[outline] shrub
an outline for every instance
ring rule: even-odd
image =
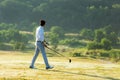
[[[81,53],[75,53],[74,52],[73,57],[80,57],[81,55]]]
[[[73,49],[71,53],[71,56],[76,57],[82,57],[83,55],[82,51],[83,52],[81,49]]]
[[[61,39],[60,44],[67,45],[72,47],[77,46],[81,45],[80,44],[79,40],[77,40],[73,38],[74,39],[68,39],[62,40]]]
[[[94,31],[90,30],[92,29],[83,28],[80,32],[81,36],[86,39],[91,40],[93,40],[94,35]]]
[[[11,50],[12,48],[12,46],[2,43],[0,43],[0,50]]]
[[[105,37],[105,33],[104,35],[105,32],[101,29],[97,29],[96,31],[95,29],[95,33],[94,40],[97,42],[101,42],[101,39]]]
[[[109,40],[105,38],[104,37],[101,41],[101,42],[103,49],[107,50],[111,50],[111,44],[110,40]]]
[[[116,61],[120,60],[120,52],[118,51],[112,51],[111,50],[110,55],[109,57],[114,60]]]
[[[13,46],[13,49],[16,50],[24,50],[25,48],[25,44],[22,42],[15,42]]]
[[[93,43],[88,43],[87,46],[88,50],[91,49],[102,49],[102,45],[101,44],[96,42],[91,42]]]
[[[100,49],[111,50],[112,49],[110,40],[109,40],[105,38],[103,38],[100,43],[98,42],[92,42],[87,44],[87,48],[90,49]]]
[[[100,52],[100,57],[109,57],[109,53],[107,52],[102,52],[101,54]]]

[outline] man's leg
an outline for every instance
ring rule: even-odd
[[[44,62],[46,66],[46,67],[50,67],[48,61],[46,54],[45,49],[42,43],[39,43],[39,48],[41,51],[44,61]]]
[[[38,58],[39,51],[38,47],[36,47],[34,56],[32,60],[32,64],[31,62],[30,68],[34,68],[34,64],[36,60],[37,56]]]

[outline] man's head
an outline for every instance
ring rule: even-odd
[[[44,26],[45,24],[45,20],[41,20],[40,23],[41,26]]]

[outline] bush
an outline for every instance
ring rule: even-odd
[[[58,44],[60,39],[64,37],[64,33],[62,28],[58,26],[54,26],[50,29],[50,33],[48,37],[49,37],[49,40],[51,44],[52,44],[54,48],[57,48]]]
[[[100,49],[111,50],[112,48],[111,49],[111,44],[110,40],[109,40],[105,38],[104,37],[101,41],[101,43],[97,42],[88,43],[87,46],[88,50],[93,49]]]
[[[6,49],[6,46],[2,43],[0,43],[0,48],[1,50]]]
[[[74,52],[73,57],[80,57],[81,55],[81,53],[75,53]]]
[[[83,52],[81,49],[73,49],[71,53],[71,56],[76,57],[82,57],[83,55],[82,51]]]
[[[0,50],[11,50],[12,48],[12,46],[2,43],[0,43]]]
[[[101,44],[96,42],[91,42],[93,43],[88,43],[87,48],[88,50],[93,49],[102,49],[102,45]]]
[[[77,40],[73,38],[74,39],[68,39],[62,40],[61,39],[60,44],[67,45],[72,47],[76,46],[80,46],[81,45],[79,41],[80,40]]]
[[[104,37],[101,41],[101,42],[103,49],[107,50],[111,50],[111,44],[110,40],[109,40],[105,38]]]
[[[105,32],[101,29],[97,29],[96,31],[95,29],[95,33],[94,40],[97,42],[101,42],[102,38],[106,37],[105,36]]]
[[[90,30],[92,29],[83,28],[80,32],[81,36],[86,39],[91,40],[93,40],[94,35],[94,31]]]
[[[22,42],[15,42],[13,46],[13,49],[16,50],[24,50],[25,48],[25,44]]]
[[[101,54],[100,52],[100,57],[109,57],[109,53],[107,52],[102,52]]]
[[[120,60],[120,51],[112,51],[111,50],[110,55],[109,57],[113,60],[117,61]]]

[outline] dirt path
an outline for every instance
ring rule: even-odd
[[[51,70],[45,70],[45,66],[41,57],[38,58],[36,62],[36,68],[38,69],[30,69],[28,68],[32,57],[32,55],[24,54],[25,55],[21,54],[12,54],[7,55],[0,55],[0,80],[120,80],[120,65],[118,64],[113,63],[105,61],[98,60],[92,59],[86,59],[76,58],[72,58],[72,63],[67,63],[69,62],[65,59],[61,57],[49,57],[49,61],[55,68]]]

